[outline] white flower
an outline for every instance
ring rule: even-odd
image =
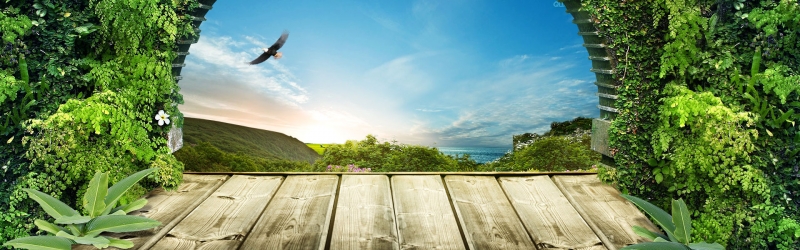
[[[158,121],[159,126],[163,126],[166,122],[167,126],[170,122],[169,118],[168,120],[169,115],[167,114],[162,110],[161,109],[155,117],[156,121],[157,119]]]

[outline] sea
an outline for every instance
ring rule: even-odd
[[[493,161],[501,157],[512,149],[511,147],[436,147],[439,151],[445,154],[454,156],[459,155],[469,154],[471,159],[472,159],[479,163],[485,163]]]

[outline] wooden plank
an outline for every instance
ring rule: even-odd
[[[548,176],[533,176],[531,177],[503,177],[498,179],[500,183],[519,216],[539,249],[605,249],[600,240]]]
[[[212,246],[221,247],[225,249],[235,249],[247,234],[278,188],[283,180],[283,176],[256,176],[234,175],[168,233],[166,237],[155,244],[151,249],[184,249],[189,246],[193,249],[206,249]]]
[[[222,174],[229,175],[386,175],[390,177],[397,175],[464,175],[487,176],[524,176],[547,175],[586,175],[597,174],[593,172],[188,172],[184,175],[218,175]]]
[[[403,249],[465,249],[465,245],[446,191],[443,185],[441,175],[421,175],[417,176],[399,175],[391,178],[393,198],[394,200],[400,246]]]
[[[617,249],[632,244],[649,241],[637,235],[632,230],[632,226],[637,225],[652,231],[658,231],[657,227],[651,222],[645,216],[637,207],[623,198],[617,190],[610,186],[602,183],[594,174],[585,176],[552,176],[554,181],[584,219],[609,249]]]
[[[395,219],[394,210],[388,176],[382,175],[343,175],[341,181],[334,220],[330,248],[335,249],[399,249]]]
[[[468,245],[470,249],[535,249],[534,244],[513,208],[494,177],[486,176],[471,176],[447,175],[445,181]]]
[[[162,188],[157,188],[153,190],[144,197],[148,200],[148,204],[141,209],[129,213],[129,215],[135,215],[150,218],[161,222],[160,226],[149,230],[125,233],[111,233],[103,234],[110,237],[121,238],[131,240],[134,244],[133,249],[146,249],[157,241],[162,237],[204,200],[214,192],[219,186],[223,184],[228,177],[227,175],[183,175],[183,181],[176,190],[170,191],[166,191]],[[84,250],[97,249],[92,246],[83,245],[72,248]]]
[[[273,200],[267,207],[240,249],[325,249],[336,193],[338,186],[339,177],[334,175],[292,175],[287,177],[284,183],[276,194]]]

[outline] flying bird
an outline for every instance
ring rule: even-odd
[[[267,60],[269,57],[274,56],[275,59],[279,59],[282,57],[282,53],[277,51],[282,47],[286,41],[288,37],[288,32],[284,31],[280,38],[271,46],[268,48],[263,48],[263,52],[258,58],[248,63],[251,65],[259,64]]]

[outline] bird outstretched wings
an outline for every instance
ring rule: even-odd
[[[249,63],[251,65],[253,65],[261,63],[265,61],[270,57],[276,55],[277,51],[283,46],[286,41],[288,37],[288,32],[284,31],[280,38],[271,46],[265,50],[264,51],[259,57]]]

